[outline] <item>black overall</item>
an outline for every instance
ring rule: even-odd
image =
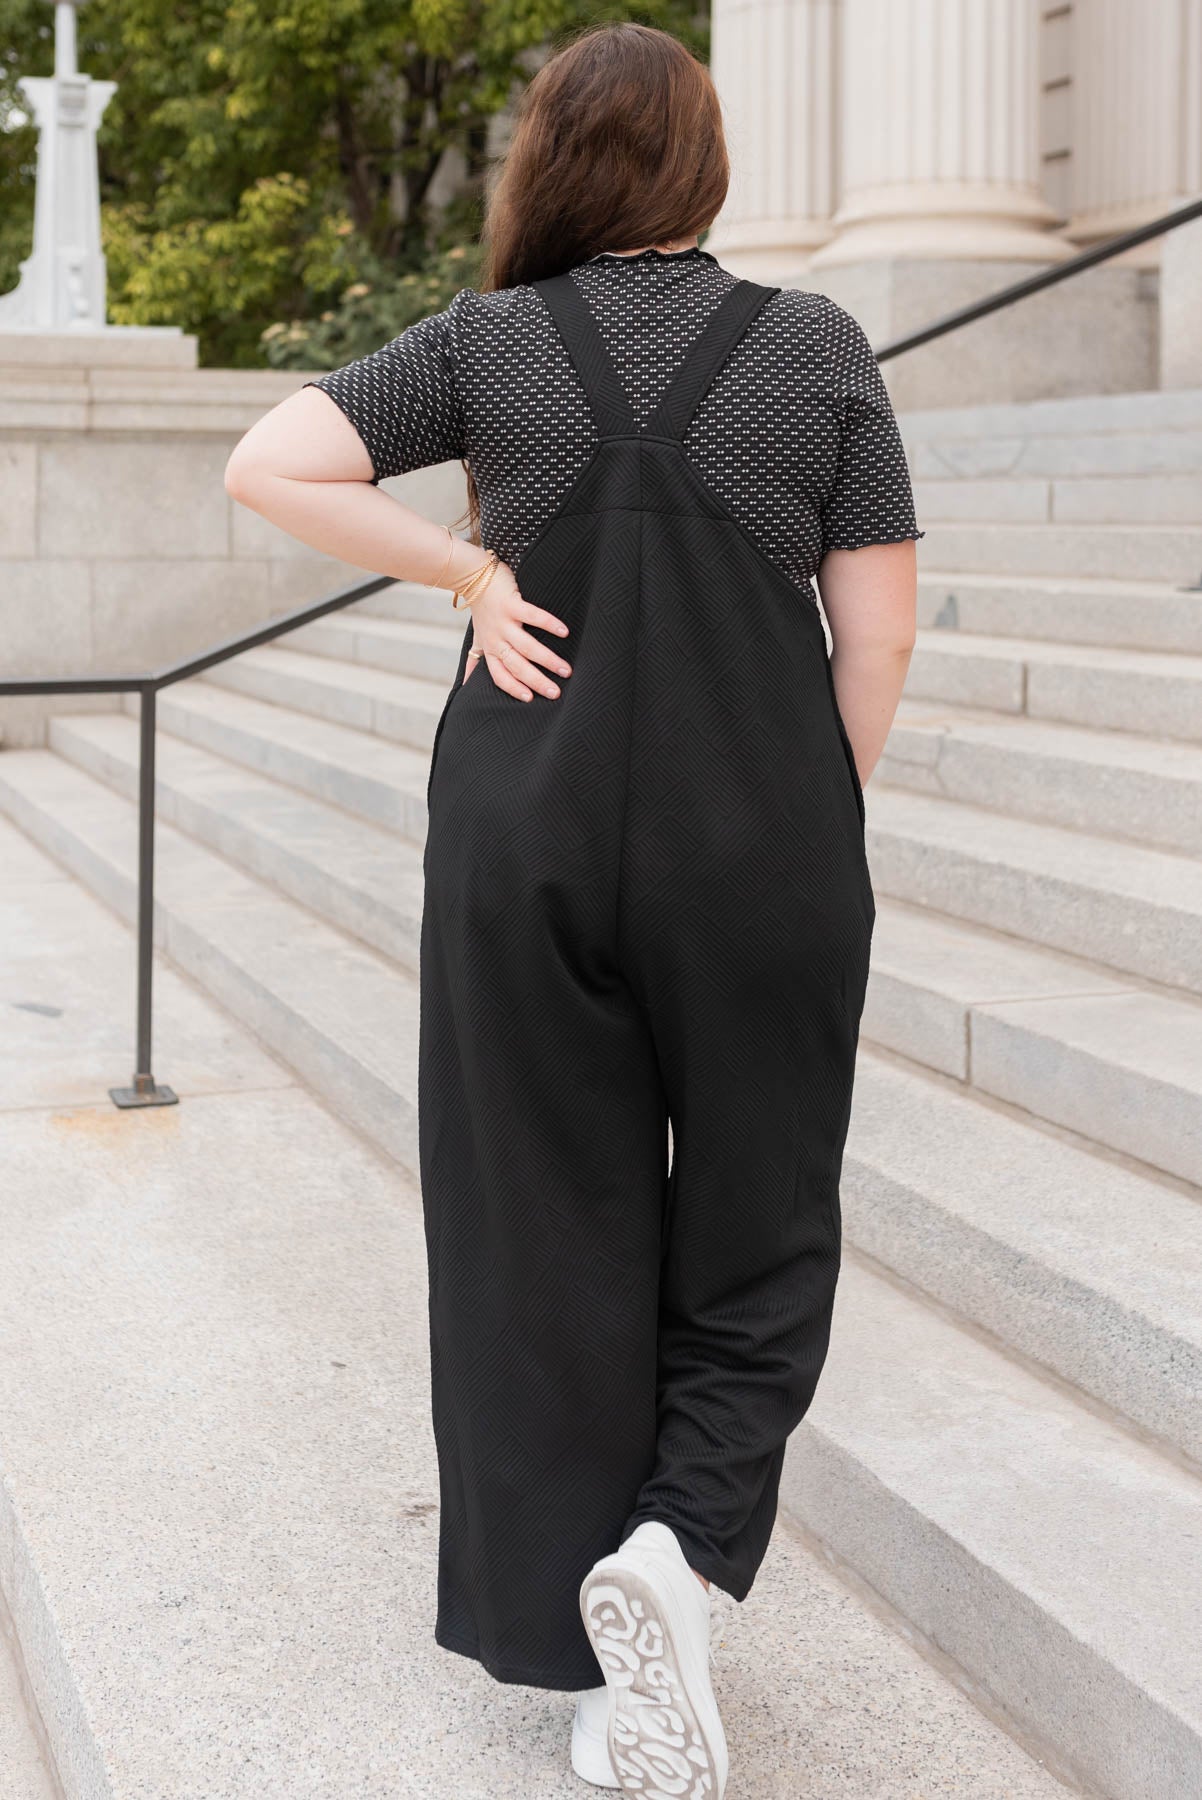
[[[421,952],[419,1139],[429,1265],[434,1424],[442,1483],[436,1641],[478,1659],[498,1679],[562,1690],[599,1686],[601,1676],[578,1612],[578,1586],[589,1566],[647,1518],[671,1524],[694,1567],[739,1601],[747,1595],[772,1534],[785,1440],[809,1406],[826,1353],[840,1254],[839,1182],[875,909],[865,854],[863,797],[838,709],[818,610],[771,562],[693,470],[680,441],[723,361],[776,289],[740,280],[711,315],[646,428],[639,431],[588,306],[567,274],[537,283],[593,406],[600,441],[580,478],[520,563],[520,591],[570,626],[567,639],[533,629],[573,665],[557,699],[518,700],[496,687],[483,660],[464,682],[471,622],[432,748]]]

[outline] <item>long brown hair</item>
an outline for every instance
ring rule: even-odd
[[[730,174],[719,99],[708,69],[673,34],[640,24],[620,23],[589,28],[555,52],[530,81],[518,103],[512,137],[487,203],[482,239],[484,262],[479,291],[490,292],[560,273],[604,249],[627,250],[698,233],[710,225],[725,200]],[[466,465],[471,537],[479,542],[479,500],[471,467]]]

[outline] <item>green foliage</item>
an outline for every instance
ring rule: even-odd
[[[460,288],[477,286],[480,278],[479,249],[460,245],[428,257],[421,269],[397,276],[380,264],[369,265],[358,279],[340,293],[338,306],[323,311],[318,318],[274,323],[263,332],[264,358],[274,367],[329,370],[368,353],[394,338],[407,326],[445,308]]]
[[[671,30],[704,53],[706,24],[690,0],[650,0],[636,8],[606,0],[281,0],[267,7],[255,0],[91,0],[77,14],[80,68],[119,83],[99,129],[103,237],[108,266],[109,317],[116,323],[173,323],[199,335],[204,364],[326,367],[379,343],[477,279],[474,244],[480,221],[488,121],[510,104],[539,61],[541,48],[588,24],[630,16]],[[44,0],[0,0],[0,128],[24,107],[15,80],[53,71],[53,7]],[[12,285],[31,243],[34,131],[0,129],[0,290]],[[430,190],[449,152],[459,153],[457,198],[439,215]]]
[[[17,84],[21,75],[49,73],[53,65],[53,10],[41,0],[0,0],[0,293],[17,284],[20,262],[31,250],[33,225],[33,186],[37,133],[28,118],[29,107]]]

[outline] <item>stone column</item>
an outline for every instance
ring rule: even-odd
[[[1202,0],[1150,0],[1134,7],[1128,0],[1091,0],[1075,9],[1073,212],[1067,235],[1082,245],[1132,229],[1202,191]],[[1158,266],[1166,241],[1155,240],[1127,255],[1141,267]]]
[[[834,238],[814,257],[815,268],[897,257],[1007,261],[1054,261],[1069,253],[1048,230],[1057,220],[1040,195],[1038,37],[1040,20],[1037,0],[844,0],[842,42],[842,191]]]
[[[843,0],[841,42],[841,190],[834,235],[813,257],[807,279],[851,312],[878,346],[905,335],[1069,256],[1073,249],[1054,229],[1058,217],[1042,195],[1039,133],[1041,0]],[[1096,269],[955,331],[886,365],[886,378],[896,407],[939,406],[1149,387],[1155,379],[1155,322],[1136,269]]]
[[[734,273],[789,286],[805,271],[812,251],[829,238],[836,197],[837,32],[841,0],[712,0],[711,68],[722,103],[732,170],[730,195],[706,243]]]

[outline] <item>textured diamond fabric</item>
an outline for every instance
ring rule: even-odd
[[[820,294],[786,288],[776,293],[754,334],[734,352],[688,429],[685,444],[691,463],[788,578],[806,589],[826,550],[919,537],[905,452],[879,369],[862,329],[848,313]],[[378,480],[458,457],[470,461],[481,499],[482,539],[516,569],[583,469],[599,440],[596,424],[562,343],[531,285],[485,294],[462,288],[445,310],[415,324],[380,349],[311,382],[335,400],[360,432]],[[737,278],[698,245],[680,252],[603,253],[569,271],[596,321],[639,427],[645,425],[686,351]]]
[[[825,1358],[840,1255],[839,1182],[875,909],[865,854],[862,794],[836,704],[820,617],[695,468],[688,450],[699,413],[730,365],[770,332],[780,290],[730,285],[637,428],[594,318],[570,272],[532,290],[602,437],[522,560],[523,592],[569,624],[563,646],[574,669],[557,700],[517,701],[496,686],[484,661],[465,678],[473,621],[437,729],[431,765],[420,966],[419,1149],[429,1266],[433,1419],[441,1473],[437,1642],[479,1660],[497,1679],[566,1690],[597,1686],[597,1664],[576,1603],[582,1575],[644,1518],[669,1523],[696,1569],[740,1601],[749,1591],[772,1534],[785,1442],[809,1404]]]

